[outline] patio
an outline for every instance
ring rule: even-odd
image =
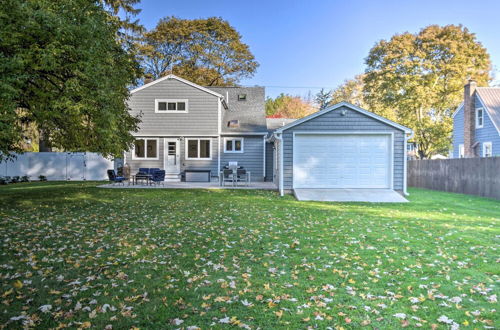
[[[222,187],[217,180],[212,182],[164,182],[164,185],[154,185],[138,184],[134,185],[126,183],[124,185],[111,183],[107,184],[99,185],[98,188],[108,188],[131,189],[250,189],[271,190],[275,190],[277,189],[276,185],[272,182],[252,182],[247,186],[242,185],[238,186],[227,185]]]

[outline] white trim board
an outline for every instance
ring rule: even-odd
[[[301,124],[305,122],[320,116],[329,112],[340,108],[344,106],[351,109],[389,125],[401,130],[406,133],[412,133],[413,131],[409,128],[396,123],[378,115],[351,104],[347,102],[341,102],[326,108],[322,110],[305,117],[297,120],[293,122],[275,130],[275,133],[282,133],[283,131]]]
[[[222,95],[211,90],[189,81],[179,77],[172,74],[170,74],[166,76],[155,80],[149,83],[139,87],[130,91],[130,94],[132,94],[149,87],[154,85],[165,80],[172,79],[173,79],[191,86],[198,89],[215,96],[220,98],[224,98],[223,97]]]
[[[292,189],[295,189],[295,174],[296,152],[296,135],[387,135],[389,138],[389,164],[388,169],[389,173],[388,180],[389,189],[394,189],[394,144],[394,132],[390,131],[334,131],[336,132],[328,131],[294,131],[292,138]],[[283,163],[283,159],[281,155],[281,164]]]

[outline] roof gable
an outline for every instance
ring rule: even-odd
[[[168,79],[173,79],[193,87],[220,98],[223,99],[222,95],[216,92],[204,87],[189,81],[179,77],[172,74],[168,75],[153,81],[149,83],[132,90],[129,92],[132,94],[161,82]]]
[[[288,129],[320,116],[344,106],[361,113],[369,117],[373,118],[386,124],[392,126],[405,132],[406,133],[412,133],[413,131],[409,128],[396,123],[381,116],[375,114],[369,111],[365,110],[350,103],[346,102],[341,102],[334,105],[297,120],[280,128],[275,131],[275,133],[280,133]]]

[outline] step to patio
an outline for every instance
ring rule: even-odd
[[[181,180],[180,175],[176,174],[167,174],[166,173],[164,182],[180,182]]]

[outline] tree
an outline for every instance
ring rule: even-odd
[[[243,78],[252,77],[259,65],[255,60],[247,45],[241,41],[241,36],[228,22],[216,17],[190,20],[173,17],[168,17],[161,20],[154,29],[146,33],[140,48],[144,70],[156,79],[169,73],[173,73],[200,85],[211,86],[229,86],[237,84]]]
[[[312,113],[317,110],[309,103],[303,100],[300,97],[287,95],[282,93],[277,97],[273,100],[271,97],[266,100],[266,115],[270,117],[283,118],[301,118],[306,116]]]
[[[415,134],[414,140],[418,145],[419,158],[426,158],[438,153],[447,152],[450,144],[450,135],[452,128],[451,114],[463,99],[463,86],[469,78],[473,78],[481,85],[487,85],[490,79],[491,62],[487,51],[476,39],[475,35],[463,26],[449,25],[443,27],[432,24],[415,34],[407,33],[395,35],[389,41],[383,40],[377,43],[370,51],[366,61],[367,68],[365,72],[364,84],[365,100],[372,110],[399,122],[413,129]]]
[[[134,84],[140,75],[140,68],[133,55],[129,54],[115,38],[121,26],[117,20],[113,19],[100,1],[78,0],[53,1],[48,0],[5,0],[0,8],[0,111],[0,159],[12,157],[12,152],[20,152],[23,141],[23,125],[34,124],[52,146],[69,151],[86,151],[99,152],[105,155],[118,155],[134,141],[131,132],[137,130],[138,119],[129,114],[126,102],[129,95],[128,86]]]
[[[343,84],[340,85],[336,88],[330,92],[331,96],[329,105],[336,104],[345,101],[360,107],[364,108],[367,106],[364,97],[363,89],[364,85],[363,80],[363,75],[358,75],[351,79],[345,80]]]
[[[328,106],[331,102],[331,91],[327,91],[323,88],[315,95],[315,99],[314,97],[315,102],[319,108],[319,110],[322,110]]]

